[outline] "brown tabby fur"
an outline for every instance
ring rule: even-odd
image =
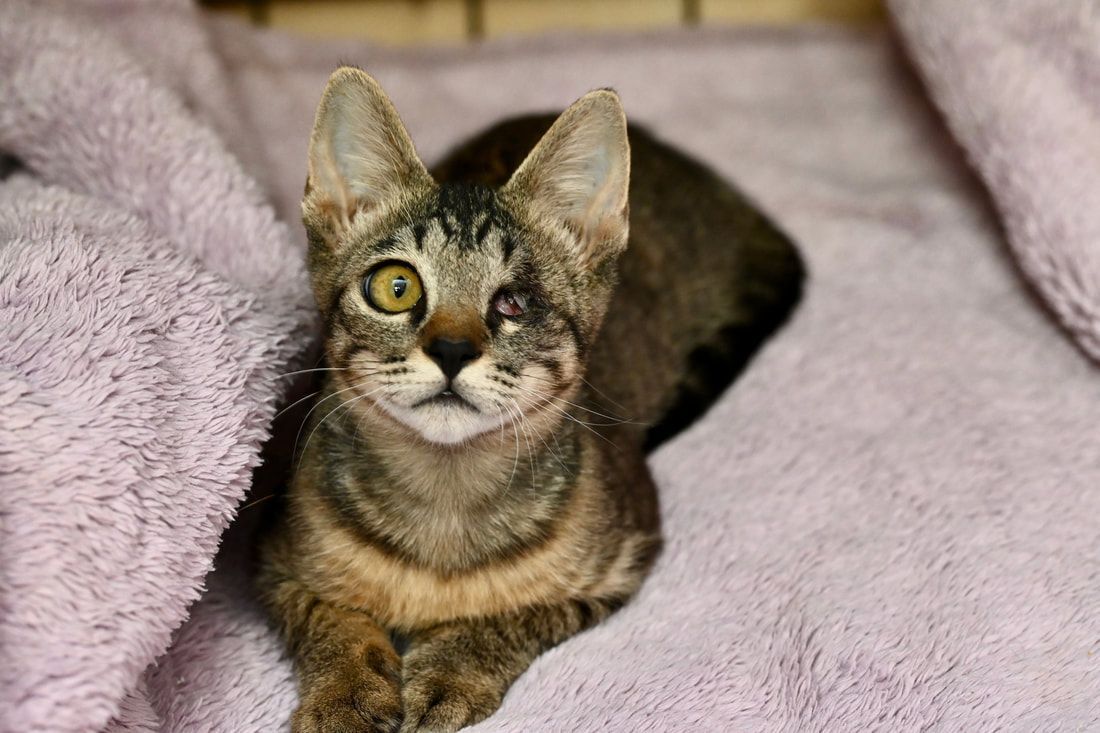
[[[263,540],[259,588],[297,664],[301,695],[294,731],[452,731],[487,717],[536,655],[605,618],[636,592],[660,548],[656,491],[644,462],[646,450],[697,416],[785,317],[798,297],[802,266],[788,241],[719,178],[636,128],[629,129],[630,154],[617,98],[605,90],[584,97],[549,134],[553,117],[538,116],[504,123],[458,150],[428,179],[386,97],[363,72],[343,68],[334,74],[318,115],[304,210],[314,288],[326,325],[326,379],[279,519]],[[423,366],[419,350],[437,336],[466,337],[484,350],[484,384],[512,390],[516,408],[497,427],[452,444],[428,439],[357,391],[359,377],[377,380],[382,394]],[[594,126],[619,162],[630,166],[630,244],[626,250],[625,208],[609,187],[607,211],[564,226],[525,204],[541,194],[561,140],[587,136],[585,125]],[[341,154],[322,127],[333,106],[361,98],[364,123],[386,131],[387,164],[396,174],[357,188],[324,172]],[[356,284],[373,261],[383,257],[423,261],[425,290],[442,293],[421,312],[381,317],[366,310]],[[550,305],[511,325],[486,315],[487,302],[467,293],[502,261]],[[540,156],[506,184],[541,137]],[[394,649],[393,635],[408,643],[403,656]],[[454,180],[482,185],[448,188]]]

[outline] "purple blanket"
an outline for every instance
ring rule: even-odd
[[[61,4],[12,0],[0,5],[0,151],[19,163],[0,183],[0,731],[269,731],[283,728],[296,699],[289,665],[247,590],[248,521],[259,511],[243,501],[287,379],[313,348],[314,330],[296,215],[308,129],[323,80],[339,59],[360,63],[391,91],[426,159],[503,114],[561,106],[593,86],[615,85],[631,115],[740,183],[796,238],[808,261],[812,280],[800,311],[707,417],[652,457],[662,493],[667,548],[640,597],[608,622],[546,654],[517,683],[484,731],[535,730],[1090,730],[1100,727],[1100,555],[1100,383],[1094,358],[1100,358],[1100,119],[1100,15],[1087,0],[976,1],[900,0],[891,5],[909,60],[884,33],[835,30],[731,31],[497,43],[451,51],[385,51],[357,44],[315,44],[212,20],[177,0],[86,0]],[[939,112],[928,101],[908,62],[924,77]]]

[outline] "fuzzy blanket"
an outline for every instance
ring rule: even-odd
[[[283,728],[296,700],[289,665],[247,590],[250,504],[243,501],[289,372],[307,357],[316,336],[302,264],[304,238],[296,221],[308,129],[325,76],[342,59],[373,71],[392,95],[425,159],[504,114],[560,107],[593,86],[615,85],[631,115],[740,183],[800,242],[812,273],[808,293],[794,319],[705,418],[651,459],[662,490],[667,549],[639,598],[608,622],[541,657],[480,730],[770,730],[1090,730],[1100,727],[1100,555],[1100,374],[1085,354],[1100,358],[1100,215],[1091,202],[1100,195],[1100,15],[1089,0],[1013,1],[898,0],[891,5],[901,37],[944,117],[933,110],[898,45],[883,33],[833,30],[731,31],[494,43],[452,51],[385,51],[362,45],[306,42],[205,18],[181,0],[8,1],[0,5],[0,153],[12,160],[0,185],[0,731],[269,731]],[[285,449],[273,442],[257,484],[277,480]]]

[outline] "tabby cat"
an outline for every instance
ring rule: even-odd
[[[615,92],[589,92],[557,118],[535,116],[504,122],[459,149],[431,175],[419,159],[390,101],[367,73],[347,66],[334,72],[322,97],[310,143],[308,180],[303,204],[312,285],[325,325],[325,376],[283,506],[261,545],[260,591],[295,660],[301,701],[291,723],[295,731],[453,731],[493,714],[511,684],[540,653],[606,618],[637,591],[661,546],[656,492],[644,460],[648,450],[701,414],[798,300],[803,270],[794,247],[775,227],[712,172],[628,125]]]

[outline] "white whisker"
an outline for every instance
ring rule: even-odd
[[[324,422],[336,412],[345,406],[366,398],[380,390],[382,388],[378,388],[361,395],[357,395],[339,405],[324,416],[312,430],[305,443],[299,456],[299,469],[311,439],[316,432],[324,423]]]
[[[523,433],[524,441],[526,445],[530,464],[532,482],[537,472],[535,468],[533,452],[533,447],[529,439],[527,428],[525,426],[526,421],[520,404],[513,398],[511,402],[515,405],[520,428]]]
[[[277,375],[270,379],[275,380],[302,374],[329,371],[347,371],[349,368],[336,368],[327,367],[323,368],[316,368],[299,370]]]
[[[295,448],[297,448],[301,433],[308,422],[309,418],[316,409],[324,402],[335,396],[359,387],[363,386],[367,380],[363,380],[343,389],[334,392],[320,399],[312,406],[303,419],[295,439]]]
[[[578,419],[560,407],[550,402],[546,402],[542,404],[555,410],[565,418],[581,426],[598,437],[611,445],[615,445],[611,440],[594,429],[587,423]],[[538,404],[532,398],[531,405],[537,408]]]
[[[549,444],[545,440],[538,431],[534,431],[534,435],[542,444],[545,448],[547,453],[551,455],[568,474],[573,475],[571,470],[564,463],[560,455],[550,448]],[[531,424],[523,413],[518,402],[513,399],[524,421],[529,425]],[[557,442],[556,434],[551,433],[554,437],[555,443],[558,447],[559,452],[561,450],[560,446]]]
[[[508,413],[509,420],[512,422],[513,428],[513,432],[515,440],[515,457],[512,471],[505,489],[506,493],[510,488],[518,467],[519,455],[519,442],[518,431],[509,408]],[[503,408],[507,406],[502,403]]]
[[[589,413],[598,417],[613,421],[607,425],[618,424],[641,424],[629,419],[624,419],[614,415],[605,414],[549,393],[536,390],[517,384],[516,388],[525,390],[547,399],[553,399]],[[541,379],[530,374],[531,378]]]
[[[608,419],[611,422],[594,422],[582,421],[576,418],[578,422],[591,426],[604,427],[625,424],[641,424],[636,422],[628,420],[623,420],[596,412],[554,395],[518,385],[516,385],[515,389],[525,392],[538,398],[548,400],[547,404],[551,404],[549,400],[555,400],[575,408],[589,412],[597,416]],[[560,409],[560,406],[554,405]]]

